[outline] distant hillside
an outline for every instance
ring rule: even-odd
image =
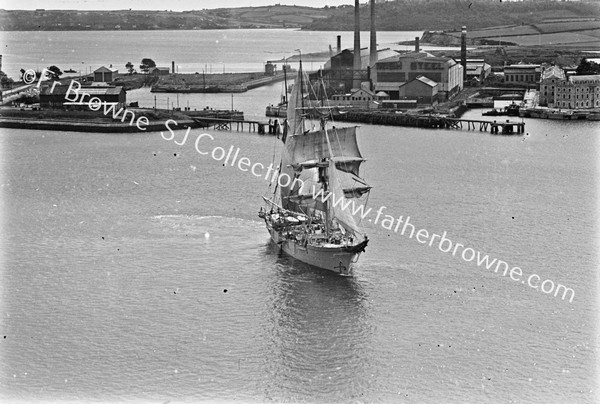
[[[193,10],[185,12],[120,10],[112,11],[45,10],[27,11],[0,10],[0,30],[145,30],[171,30],[253,28],[300,28],[309,30],[344,31],[352,30],[354,23],[354,7],[350,5],[318,8],[274,5],[275,6]],[[530,0],[519,2],[510,2],[498,0],[388,0],[377,5],[377,28],[382,31],[433,30],[456,30],[466,24],[470,30],[505,25],[538,24],[550,19],[600,18],[600,1],[594,0],[573,1]],[[361,11],[361,30],[370,29],[368,0],[363,0]]]
[[[550,19],[589,18],[600,18],[600,0],[585,0],[578,2],[563,2],[547,0],[531,0],[519,2],[503,2],[499,0],[393,0],[377,4],[376,19],[377,30],[386,31],[439,30],[460,30],[461,25],[466,25],[470,29],[490,27],[505,25],[534,24]],[[331,17],[316,20],[304,28],[312,30],[352,30],[354,25],[354,7],[349,5],[330,9]],[[368,2],[364,0],[360,12],[362,30],[370,30],[370,12]]]
[[[173,30],[251,28],[271,28],[294,27],[298,28],[310,25],[319,19],[324,19],[331,15],[330,9],[289,6],[260,7],[185,11],[184,12],[123,10],[107,11],[49,10],[38,10],[34,11],[24,10],[0,10],[0,30],[4,31],[71,30]]]

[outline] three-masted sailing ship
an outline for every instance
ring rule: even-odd
[[[363,214],[365,206],[360,199],[372,188],[359,176],[359,167],[364,160],[360,152],[356,137],[356,127],[328,128],[327,121],[328,108],[314,108],[312,100],[305,99],[305,84],[309,83],[302,70],[301,62],[288,104],[287,120],[282,139],[284,144],[279,169],[279,180],[275,183],[272,199],[265,198],[266,209],[261,208],[259,216],[264,219],[273,242],[279,246],[283,252],[305,263],[346,275],[352,274],[352,265],[368,245],[368,237],[361,232],[352,213]],[[320,121],[318,129],[307,130],[308,115],[316,115]]]

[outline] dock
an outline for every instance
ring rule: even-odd
[[[466,124],[466,130],[477,130],[485,132],[488,132],[488,127],[491,134],[520,134],[524,133],[525,122],[516,122],[507,120],[504,122],[493,121],[493,122],[478,120],[470,120],[454,118],[446,118],[449,123],[451,123],[453,128],[463,129],[463,123]]]
[[[492,134],[520,134],[524,133],[525,122],[517,122],[506,120],[505,122],[463,119],[431,114],[399,114],[370,112],[353,111],[349,112],[336,114],[334,118],[339,121],[362,123],[381,125],[445,129],[455,129],[478,130],[482,132],[488,132]]]
[[[233,131],[234,127],[237,132],[254,132],[262,135],[264,134],[281,135],[283,130],[282,124],[283,120],[279,123],[275,123],[275,121],[264,122],[252,120],[238,119],[229,119],[210,117],[192,117],[193,120],[199,127],[204,128],[213,127],[214,130],[226,131]]]

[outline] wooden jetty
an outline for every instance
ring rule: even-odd
[[[504,121],[506,122],[463,119],[436,115],[388,114],[352,111],[354,112],[340,113],[334,116],[335,120],[341,121],[383,125],[462,130],[477,130],[494,134],[514,135],[524,133],[525,122]],[[282,134],[284,120],[263,122],[238,118],[225,118],[213,116],[190,116],[199,127],[207,128],[212,126],[216,130],[223,130],[243,132],[255,132],[259,134],[269,134],[278,135]]]
[[[212,127],[216,130],[224,130],[233,131],[234,126],[236,131],[241,132],[247,131],[248,132],[255,132],[259,134],[269,134],[278,135],[282,134],[283,126],[283,120],[281,124],[273,122],[263,122],[251,120],[239,119],[228,119],[208,117],[191,117],[198,126],[204,128]]]
[[[520,134],[524,133],[524,122],[512,122],[508,120],[504,122],[462,119],[430,114],[402,114],[356,111],[350,111],[348,112],[335,114],[334,118],[339,121],[353,122],[380,125],[448,129],[461,129],[485,131],[494,134]]]
[[[525,122],[514,122],[507,120],[504,122],[475,120],[471,120],[452,118],[446,118],[449,122],[453,122],[453,126],[459,129],[463,129],[463,123],[465,123],[468,130],[476,130],[488,132],[488,127],[491,134],[520,134],[524,133]]]

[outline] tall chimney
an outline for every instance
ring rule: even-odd
[[[353,88],[359,89],[361,85],[360,73],[361,69],[360,40],[360,23],[359,6],[360,8],[359,0],[355,0],[355,15],[354,38],[354,44],[353,67]]]
[[[420,51],[420,39],[419,37],[415,37],[415,52],[419,53],[418,52]]]
[[[466,26],[462,26],[461,39],[461,64],[463,68],[463,81],[466,81],[467,77],[467,56],[466,41],[467,33]]]
[[[172,73],[176,73],[175,70],[175,63],[176,62],[172,61]]]
[[[370,5],[370,61],[369,65],[373,68],[377,61],[377,44],[376,37],[375,4],[375,0],[371,0]]]
[[[341,35],[337,35],[337,53],[340,53],[342,49],[341,48]]]

